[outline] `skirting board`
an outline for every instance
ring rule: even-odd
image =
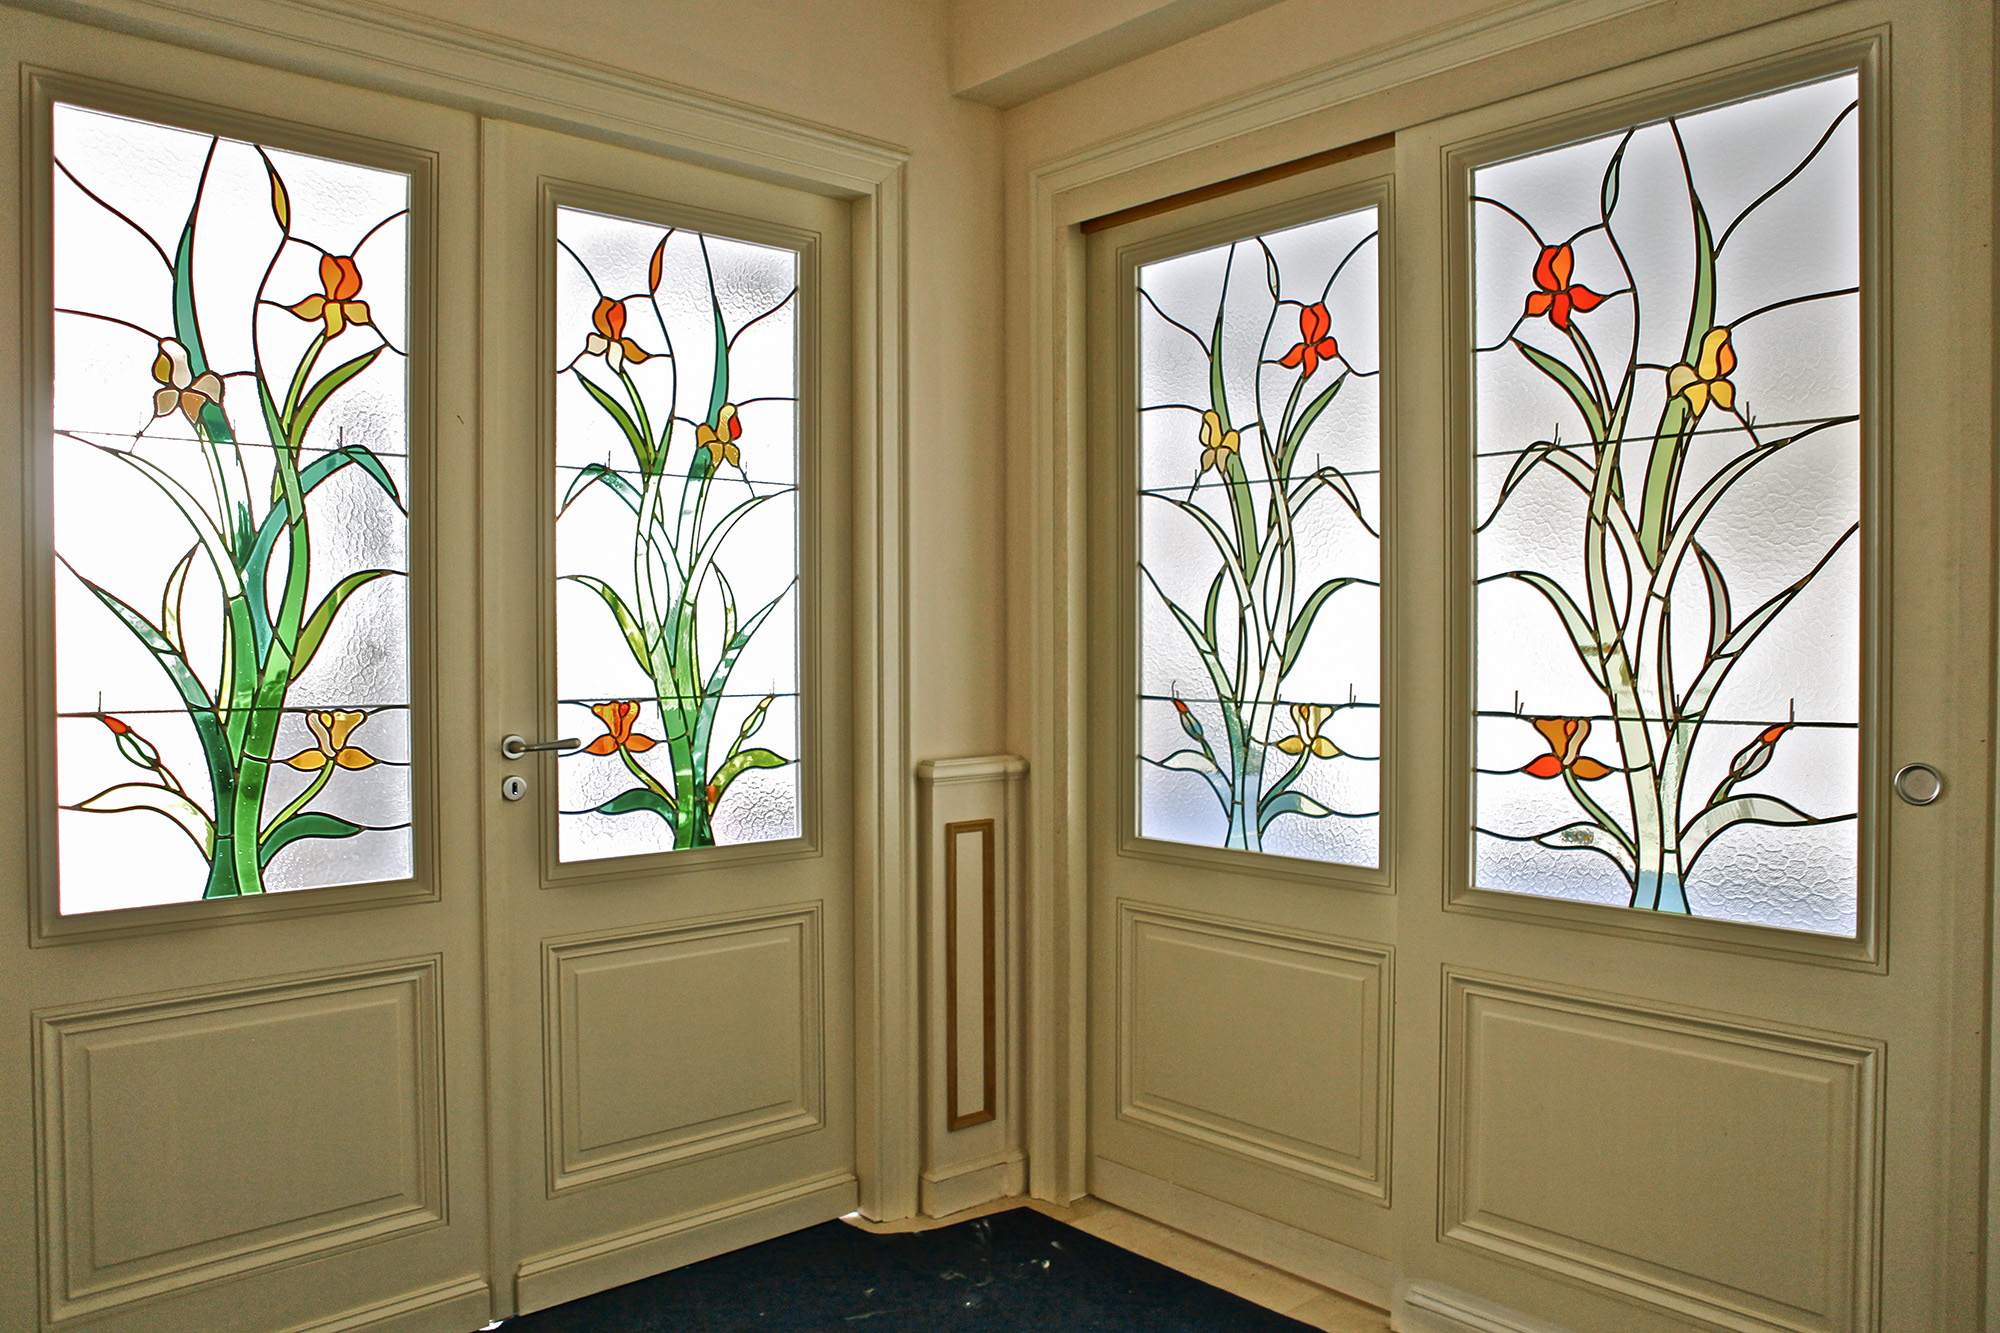
[[[1387,1260],[1248,1211],[1098,1156],[1092,1160],[1092,1194],[1106,1201],[1372,1305],[1387,1308],[1396,1285],[1395,1269]]]
[[[475,1275],[349,1310],[329,1318],[294,1326],[286,1333],[405,1333],[450,1326],[477,1327],[491,1318],[489,1289],[485,1280]]]
[[[700,1213],[658,1223],[522,1262],[515,1277],[517,1312],[530,1313],[839,1217],[855,1209],[859,1195],[855,1176],[842,1173],[793,1184]]]
[[[1555,1326],[1488,1303],[1439,1285],[1418,1282],[1401,1286],[1393,1308],[1392,1327],[1399,1333],[1567,1333]]]
[[[921,1204],[924,1215],[938,1219],[999,1199],[1019,1195],[1025,1192],[1026,1169],[1023,1155],[1011,1151],[996,1161],[960,1165],[938,1173],[925,1173],[921,1182]]]

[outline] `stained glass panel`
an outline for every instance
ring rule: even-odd
[[[1379,862],[1379,434],[1380,374],[1377,211],[1368,208],[1145,265],[1138,270],[1139,425],[1138,832],[1150,838],[1366,866]]]
[[[798,254],[790,250],[562,207],[556,225],[557,724],[562,735],[591,738],[560,761],[559,856],[571,862],[799,836]]]
[[[58,866],[61,911],[73,913],[403,878],[412,874],[408,556],[407,223],[411,189],[407,176],[60,104],[53,109],[54,461]]]
[[[1850,936],[1856,927],[1860,626],[1860,226],[1858,77],[1848,74],[1478,169],[1474,174],[1477,547],[1475,883],[1485,888]]]

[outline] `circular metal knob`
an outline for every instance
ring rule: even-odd
[[[1940,798],[1944,786],[1941,774],[1930,765],[1918,763],[1906,765],[1898,770],[1892,781],[1896,792],[1906,803],[1916,806],[1930,805]]]

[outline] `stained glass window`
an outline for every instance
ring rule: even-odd
[[[1144,265],[1138,272],[1139,560],[1138,825],[1149,838],[1367,866],[1379,860],[1379,339],[1377,211],[1369,208]]]
[[[53,113],[54,503],[59,894],[65,914],[402,878],[412,874],[408,556],[407,223],[411,189],[407,176],[60,104]]]
[[[789,838],[799,835],[798,255],[795,251],[562,207],[556,224],[557,721],[563,735],[591,738],[561,760],[559,856],[574,861]]]
[[[1478,169],[1474,174],[1477,542],[1475,883],[1486,888],[1841,935],[1855,932],[1860,633],[1860,209],[1858,77],[1848,74]]]

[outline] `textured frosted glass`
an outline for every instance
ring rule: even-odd
[[[61,105],[54,108],[54,483],[58,849],[60,910],[73,913],[403,878],[412,873],[408,613],[407,176]]]
[[[1856,930],[1860,630],[1860,412],[1858,79],[1850,74],[1479,169],[1474,174],[1477,557],[1475,883],[1486,888],[1848,936]]]
[[[1376,210],[1366,209],[1147,265],[1139,270],[1139,534],[1138,825],[1144,837],[1365,866],[1379,864],[1379,431],[1380,373]]]
[[[799,826],[797,383],[797,257],[795,252],[567,208],[557,210],[556,519],[557,734],[589,739],[583,749],[560,759],[559,855],[569,862],[797,837]]]

